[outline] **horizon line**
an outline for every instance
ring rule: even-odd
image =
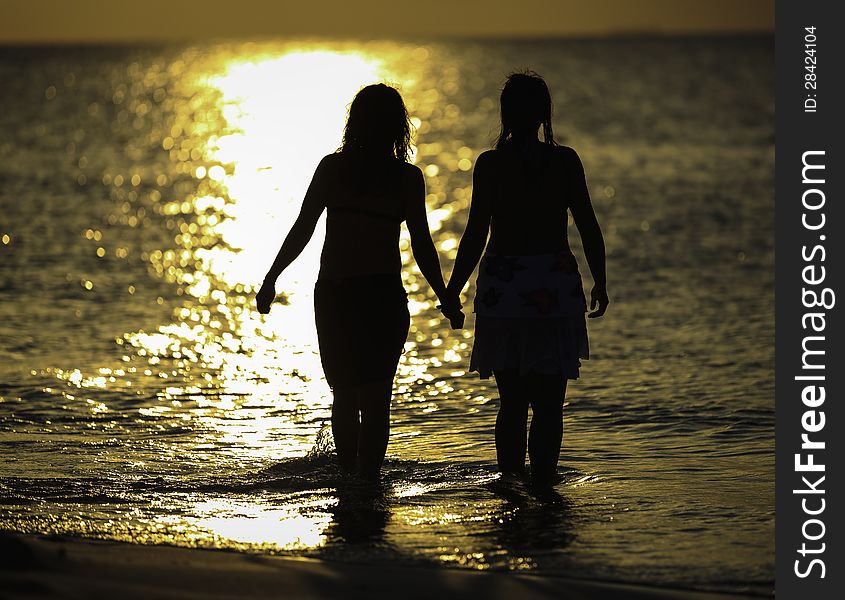
[[[17,39],[19,38],[0,39],[0,48],[65,46],[84,47],[123,47],[161,45],[175,45],[205,43],[214,44],[282,41],[323,42],[335,41],[340,42],[414,42],[431,43],[455,41],[514,42],[581,40],[643,39],[655,38],[672,39],[685,38],[692,39],[715,38],[775,37],[773,29],[701,30],[670,30],[658,28],[648,29],[643,28],[602,32],[517,34],[448,34],[421,36],[416,34],[395,36],[383,35],[352,34],[346,35],[305,33],[216,36],[179,37],[173,36],[141,36],[130,39],[123,37],[78,37]]]

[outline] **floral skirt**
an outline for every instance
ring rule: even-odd
[[[488,378],[496,370],[514,369],[522,373],[562,374],[567,379],[579,378],[580,360],[589,358],[589,343],[585,319],[586,303],[580,276],[574,256],[568,250],[555,254],[528,256],[485,256],[482,260],[477,281],[475,303],[476,323],[470,370],[479,372],[481,378]]]

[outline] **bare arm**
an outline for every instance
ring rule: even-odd
[[[307,191],[299,214],[283,243],[273,263],[265,277],[261,288],[256,296],[257,309],[263,314],[269,312],[270,306],[275,296],[275,284],[278,277],[301,253],[311,238],[317,223],[326,205],[325,191],[326,187],[326,158],[318,166]]]
[[[490,175],[492,170],[488,158],[483,154],[477,159],[473,174],[473,190],[470,211],[466,228],[461,239],[454,267],[448,285],[449,292],[455,295],[460,294],[476,267],[481,257],[487,242],[491,219]]]
[[[435,293],[443,304],[447,304],[446,293],[446,287],[443,279],[438,255],[430,233],[425,203],[425,185],[422,172],[415,168],[410,193],[406,200],[406,221],[411,238],[412,252],[421,272]]]
[[[602,316],[605,312],[609,303],[606,288],[606,263],[604,239],[590,199],[583,167],[580,159],[573,149],[571,159],[573,163],[571,167],[573,180],[570,198],[570,209],[576,226],[582,239],[585,255],[595,284],[591,294],[590,308],[594,311],[588,315],[593,318]]]

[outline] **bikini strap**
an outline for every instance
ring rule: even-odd
[[[389,221],[393,223],[401,224],[404,218],[398,215],[390,215],[390,214],[363,208],[345,205],[330,206],[330,212],[343,212],[362,215],[370,217]]]

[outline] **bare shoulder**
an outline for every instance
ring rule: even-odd
[[[331,169],[336,168],[342,163],[343,159],[342,153],[338,152],[328,154],[323,157],[318,164],[317,170],[327,170]]]
[[[475,160],[473,168],[473,181],[477,184],[484,182],[495,180],[495,175],[500,169],[502,158],[501,150],[491,149],[480,154]]]
[[[399,189],[404,211],[404,216],[411,231],[418,231],[420,224],[425,222],[425,181],[423,171],[415,165],[397,159],[396,164],[398,169],[400,185]]]
[[[495,149],[490,149],[483,152],[476,158],[474,167],[476,170],[490,168],[498,162],[501,152]]]
[[[325,156],[320,160],[315,169],[314,174],[314,179],[320,181],[333,179],[342,167],[343,161],[340,153],[333,153]]]
[[[579,164],[581,161],[579,156],[575,149],[568,146],[556,146],[552,148],[554,156],[560,161],[568,165]]]
[[[398,160],[394,161],[399,165],[399,168],[405,177],[412,179],[422,177],[423,174],[421,169],[417,165],[404,161]]]
[[[424,176],[422,170],[416,165],[403,161],[397,160],[396,162],[402,180],[405,185],[410,187],[415,188],[424,183]]]
[[[574,177],[580,179],[583,175],[584,171],[581,159],[575,149],[568,146],[555,146],[551,148],[556,173],[557,172],[567,179]]]

